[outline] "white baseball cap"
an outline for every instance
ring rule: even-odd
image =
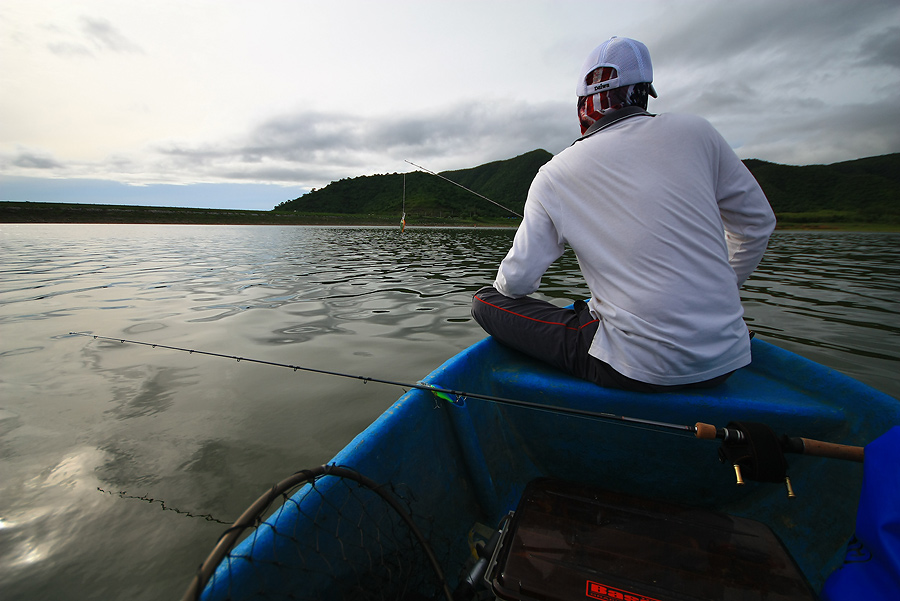
[[[650,83],[649,94],[655,98],[657,94],[652,85],[653,75],[651,62],[648,49],[644,44],[636,40],[628,38],[613,36],[593,50],[589,55],[582,66],[576,92],[579,97],[592,95],[605,90],[643,82]],[[602,67],[611,67],[616,69],[617,77],[612,79],[588,85],[586,81],[587,76],[596,69]]]

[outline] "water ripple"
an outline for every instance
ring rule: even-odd
[[[104,582],[108,589],[138,591],[131,598],[154,599],[178,596],[219,530],[133,499],[165,499],[169,507],[188,507],[200,514],[237,515],[262,491],[291,471],[326,462],[397,398],[399,390],[330,377],[65,335],[80,331],[403,381],[415,381],[484,334],[470,317],[471,293],[491,282],[515,232],[501,229],[408,229],[402,236],[396,228],[34,225],[0,228],[5,259],[0,265],[0,455],[5,463],[0,494],[7,506],[0,527],[13,534],[13,561],[0,566],[4,590],[17,598],[73,596],[72,587]],[[887,234],[778,233],[742,293],[748,323],[760,336],[900,397],[897,369],[900,356],[900,236]],[[547,270],[538,295],[561,305],[589,295],[571,250]]]

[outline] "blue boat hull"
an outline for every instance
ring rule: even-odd
[[[333,464],[348,466],[377,482],[402,486],[412,492],[414,514],[428,523],[428,538],[442,542],[443,571],[452,588],[468,555],[472,529],[477,523],[495,527],[517,504],[527,483],[540,475],[569,480],[633,495],[705,508],[763,522],[777,534],[814,589],[819,590],[830,573],[841,564],[847,542],[853,533],[863,470],[861,464],[799,455],[788,457],[788,471],[798,498],[791,499],[782,485],[750,482],[737,487],[733,471],[718,461],[717,443],[658,429],[555,413],[552,408],[565,407],[686,425],[702,422],[723,426],[730,421],[764,422],[779,433],[862,447],[900,422],[900,402],[844,375],[762,341],[753,340],[753,363],[716,389],[665,394],[644,394],[605,389],[564,375],[505,348],[488,338],[470,347],[431,373],[423,382],[443,388],[521,400],[549,407],[545,412],[470,398],[452,405],[421,389],[406,393],[332,460]],[[259,591],[307,591],[310,598],[328,598],[328,581],[283,568],[286,553],[305,566],[322,561],[321,571],[337,569],[327,556],[348,553],[340,543],[329,543],[313,535],[309,517],[344,502],[345,488],[325,487],[323,494],[284,505],[224,560],[204,592],[204,599],[263,598]],[[315,539],[307,553],[281,547]],[[262,559],[278,557],[281,568],[265,569]],[[291,531],[292,544],[278,534]]]

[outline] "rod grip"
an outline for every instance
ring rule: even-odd
[[[845,445],[803,438],[796,439],[802,443],[802,453],[807,455],[846,460],[862,463],[864,460],[864,447]]]
[[[716,439],[717,431],[716,426],[699,422],[695,424],[696,437],[702,439],[709,439],[713,440]]]

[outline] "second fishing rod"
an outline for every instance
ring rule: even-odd
[[[433,175],[448,182],[497,206],[520,218],[524,218],[523,215],[487,197],[482,194],[471,189],[440,174],[427,169],[408,160],[406,160],[407,163],[426,173]]]

